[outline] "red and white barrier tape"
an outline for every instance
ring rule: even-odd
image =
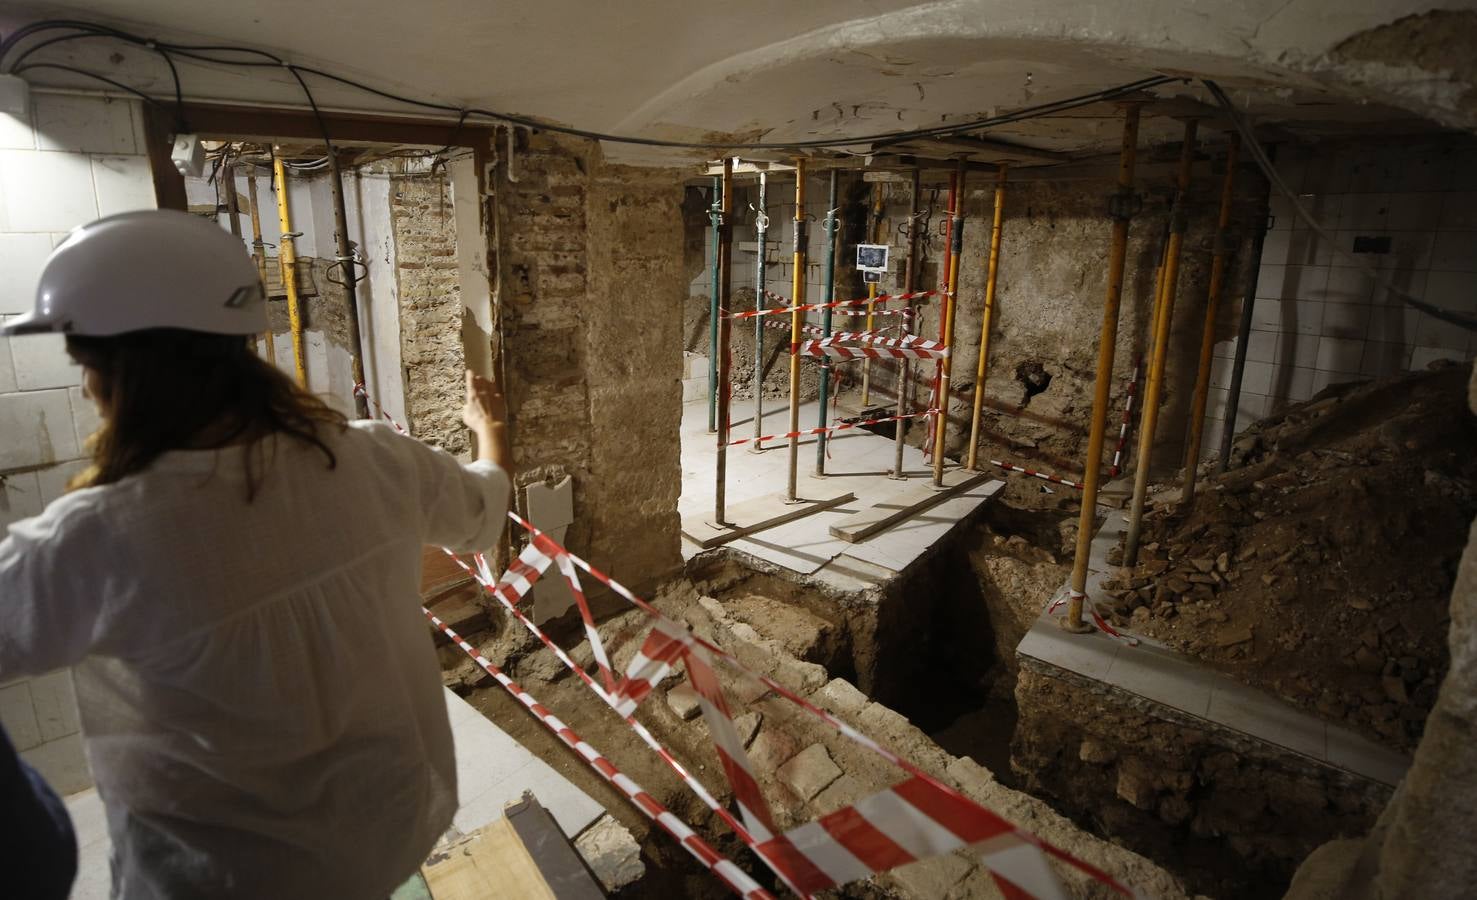
[[[1016,465],[1005,461],[990,459],[990,464],[1006,470],[1019,472],[1054,483],[1060,484],[1080,490],[1085,488],[1084,484],[1066,479],[1059,476]]]
[[[854,307],[923,298],[946,293],[942,291],[930,290],[891,295],[880,295],[874,298],[863,298],[825,303],[807,304],[755,310],[730,314],[729,318],[740,319],[766,315],[786,315],[798,312],[805,312],[830,308]],[[766,292],[767,297],[789,304],[789,299]]]
[[[612,696],[613,686],[608,690],[602,687],[560,647],[519,610],[516,604],[543,572],[541,567],[516,575],[510,570],[500,582],[492,582],[484,556],[476,556],[477,568],[470,566],[454,554],[447,553],[504,607],[505,611],[518,620],[598,697],[614,710],[617,705]],[[744,826],[725,809],[646,727],[629,714],[622,714],[627,723],[637,734],[712,811],[725,821],[744,842],[752,846],[757,843]],[[542,553],[530,554],[536,548],[531,542],[519,558],[531,567],[539,564]],[[599,647],[599,655],[604,656],[603,644],[597,630],[586,635],[592,641],[592,649]],[[569,557],[561,555],[559,559],[569,565]],[[518,593],[520,584],[524,593]]]
[[[1138,381],[1141,373],[1142,355],[1135,355],[1133,376],[1128,385],[1125,402],[1120,425],[1120,432],[1109,473],[1110,477],[1115,477],[1121,473],[1121,463],[1128,440],[1132,413]]]
[[[357,397],[361,397],[365,399],[367,404],[371,405],[385,419],[398,431],[404,434],[409,434],[381,405],[370,396],[364,383],[357,383],[353,389],[353,395]]]
[[[476,570],[461,563],[517,617],[516,603],[548,567],[555,564],[568,579],[577,566],[652,618],[654,626],[614,690],[606,691],[584,672],[583,681],[629,722],[639,704],[678,660],[685,665],[746,825],[735,830],[788,886],[803,896],[919,859],[974,846],[1005,897],[1066,898],[1065,890],[1046,861],[1049,856],[1083,872],[1126,897],[1135,893],[1106,873],[1044,843],[938,781],[899,756],[772,679],[750,671],[725,651],[670,619],[616,581],[566,549],[512,511],[508,517],[529,532],[533,541],[494,586],[485,558],[478,556]],[[911,776],[900,784],[775,837],[772,813],[758,786],[713,667],[716,661],[754,680]],[[425,614],[551,730],[742,897],[769,897],[757,883],[662,806],[428,610]],[[652,738],[649,742],[690,785],[697,784]],[[597,643],[600,635],[587,624],[586,638]],[[566,654],[559,653],[562,662],[578,670]]]
[[[910,347],[883,347],[879,346],[861,347],[845,347],[826,344],[817,340],[810,340],[802,343],[799,351],[800,355],[813,356],[823,355],[839,359],[875,358],[941,359],[949,355],[948,348],[929,349]]]
[[[896,316],[911,317],[916,314],[916,310],[910,307],[905,307],[898,309],[879,309],[871,310],[846,308],[834,309],[833,314],[839,316],[861,317],[869,315],[880,316]]]
[[[743,444],[749,442],[760,442],[831,433],[894,421],[934,415],[938,410],[927,410],[900,416],[893,416],[826,427],[819,427],[788,433],[738,439],[729,442],[729,446]]]
[[[803,334],[809,334],[818,337],[825,337],[825,331],[821,326],[810,323],[801,323],[801,330]],[[791,333],[791,324],[777,321],[765,321],[764,326],[787,334]]]
[[[1069,588],[1068,594],[1051,602],[1047,609],[1048,615],[1055,615],[1057,610],[1074,597],[1079,598],[1083,601],[1083,605],[1099,629],[1110,636],[1123,642],[1129,646],[1137,646],[1141,642],[1138,638],[1120,632],[1111,626],[1099,612],[1094,602],[1085,594]]]
[[[668,810],[631,778],[622,773],[602,754],[579,736],[445,623],[424,607],[426,616],[564,743],[577,753],[609,783],[616,787],[641,811],[671,835],[701,863],[740,896],[749,900],[773,900],[773,896],[730,860],[719,853],[689,826]]]
[[[807,342],[807,346],[812,346],[817,349],[832,346],[840,342],[858,341],[881,347],[893,347],[929,350],[946,350],[941,343],[915,335],[907,334],[900,336],[887,336],[878,331],[861,331],[859,332],[835,332],[816,341]]]

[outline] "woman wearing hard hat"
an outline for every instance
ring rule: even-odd
[[[510,487],[502,398],[494,384],[469,375],[465,420],[478,437],[479,458],[465,465],[382,424],[346,421],[254,354],[251,340],[269,327],[258,272],[239,241],[204,218],[152,210],[109,217],[80,228],[55,250],[42,272],[34,312],[6,323],[5,334],[63,333],[103,421],[90,443],[92,465],[42,515],[13,524],[0,549],[0,680],[72,665],[86,748],[112,835],[115,897],[383,898],[415,871],[451,820],[456,804],[455,761],[437,659],[418,603],[421,548],[427,543],[468,550],[494,546],[504,526]]]

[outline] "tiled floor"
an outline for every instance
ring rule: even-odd
[[[453,820],[453,832],[468,833],[501,817],[505,804],[518,800],[525,790],[532,791],[569,837],[575,837],[604,813],[603,808],[456,695],[446,690],[445,695],[455,743],[460,807]],[[79,869],[70,900],[108,900],[110,888],[108,857],[110,850],[104,808],[95,790],[89,789],[65,799],[79,843]]]
[[[1074,636],[1060,629],[1054,618],[1043,613],[1017,648],[1017,652],[1095,680],[1101,681],[1188,714],[1381,783],[1395,785],[1409,768],[1410,760],[1347,729],[1329,724],[1268,694],[1235,681],[1155,642],[1144,640],[1137,646],[1129,646],[1100,632]],[[1105,556],[1126,524],[1124,512],[1112,511],[1095,536],[1089,568],[1088,590],[1090,597],[1109,572]],[[1065,585],[1056,596],[1065,596]]]
[[[1004,486],[1002,481],[990,480],[947,500],[864,541],[853,544],[831,537],[829,526],[876,503],[887,503],[909,487],[931,479],[930,463],[916,447],[904,447],[905,482],[888,478],[895,459],[894,441],[859,428],[832,435],[825,477],[814,476],[816,456],[815,437],[799,440],[798,493],[802,496],[828,496],[851,491],[857,500],[732,542],[726,546],[805,575],[813,574],[840,587],[853,589],[879,583],[900,572]],[[706,399],[685,403],[682,430],[683,490],[678,509],[683,517],[711,512],[715,487],[715,437],[707,431]],[[757,454],[744,445],[728,448],[726,500],[730,505],[786,489],[788,445],[780,440]],[[733,439],[753,435],[752,403],[736,400],[731,411]],[[788,430],[788,408],[773,401],[766,403],[764,422],[766,435]],[[810,402],[800,409],[802,428],[815,426],[819,406]],[[700,551],[696,544],[684,539],[683,554],[689,559]]]

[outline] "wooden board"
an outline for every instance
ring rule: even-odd
[[[931,479],[920,481],[882,503],[875,504],[831,526],[829,530],[833,537],[852,543],[861,541],[994,477],[993,474],[957,469],[944,472],[942,488],[935,488]]]
[[[787,501],[783,494],[771,494],[728,506],[726,513],[726,522],[720,525],[714,523],[712,513],[690,516],[682,520],[682,533],[704,549],[722,545],[746,536],[855,500],[854,493],[846,492],[822,498],[802,498],[794,502]]]
[[[430,858],[422,870],[433,900],[554,900],[556,896],[544,879],[533,859],[506,818],[501,818]]]

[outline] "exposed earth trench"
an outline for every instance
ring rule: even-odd
[[[848,594],[723,551],[704,554],[652,599],[666,614],[904,755],[928,772],[1070,852],[1129,880],[1148,896],[1280,897],[1301,860],[1324,841],[1366,833],[1390,797],[1389,789],[1283,750],[1017,656],[1015,649],[1067,574],[1076,530],[1075,494],[1020,477],[903,575],[880,587]],[[1230,474],[1205,480],[1189,518],[1160,503],[1151,519],[1148,566],[1120,571],[1111,615],[1167,640],[1207,665],[1403,750],[1420,738],[1420,716],[1370,717],[1357,702],[1317,703],[1294,685],[1364,672],[1371,706],[1403,689],[1408,706],[1427,701],[1425,688],[1445,670],[1443,597],[1450,589],[1449,542],[1426,541],[1429,574],[1365,601],[1348,594],[1349,612],[1332,611],[1340,631],[1354,636],[1298,663],[1281,636],[1327,605],[1320,592],[1284,596],[1275,590],[1286,549],[1379,567],[1379,536],[1345,527],[1324,484],[1348,467],[1378,495],[1384,480],[1406,480],[1423,489],[1421,509],[1429,522],[1466,521],[1471,516],[1470,423],[1436,414],[1467,380],[1466,369],[1419,374],[1357,390],[1333,389],[1262,424],[1240,444]],[[781,829],[812,820],[899,780],[901,775],[755,683],[721,674],[740,734]],[[532,637],[494,611],[470,639],[589,742],[764,885],[783,893],[764,867],[634,734]],[[446,683],[608,810],[639,839],[647,873],[618,896],[723,896],[726,890],[667,835],[655,827],[453,646],[442,649]],[[724,803],[731,799],[706,727],[693,702],[679,698],[680,675],[650,695],[637,715]],[[846,885],[836,897],[994,897],[997,889],[963,853]],[[618,671],[629,660],[648,630],[642,614],[626,613],[603,620],[600,629]],[[547,629],[583,665],[593,661],[577,621],[565,619]],[[1295,539],[1266,533],[1258,503],[1304,520]],[[1169,603],[1200,625],[1187,640],[1164,628]],[[1392,446],[1421,459],[1416,468],[1370,467]],[[1238,651],[1221,635],[1252,620],[1256,639]],[[1365,618],[1376,632],[1381,672],[1366,666]],[[1391,413],[1417,380],[1424,406]],[[1189,579],[1203,554],[1221,578]],[[1383,616],[1405,622],[1404,638],[1379,626]],[[1071,884],[1075,896],[1104,896],[1087,884]],[[1367,492],[1343,491],[1356,513]],[[1276,554],[1243,547],[1277,546]]]

